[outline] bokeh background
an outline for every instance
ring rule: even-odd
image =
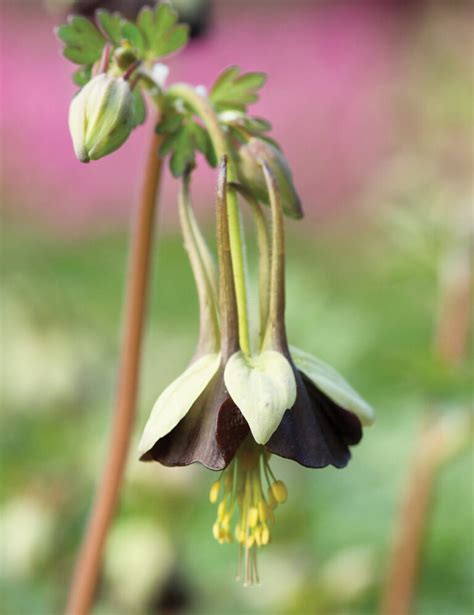
[[[208,29],[180,55],[170,60],[171,78],[208,86],[227,64],[268,72],[269,80],[254,111],[269,119],[289,159],[306,210],[306,221],[288,224],[288,328],[291,341],[335,365],[378,410],[377,424],[366,432],[347,470],[310,471],[277,458],[274,470],[288,483],[290,498],[279,510],[273,544],[260,553],[261,586],[244,590],[235,582],[236,546],[219,546],[210,535],[215,512],[207,497],[214,475],[199,467],[172,469],[138,463],[132,447],[118,513],[109,540],[95,610],[96,615],[157,613],[284,614],[377,612],[391,556],[391,547],[427,412],[436,412],[454,439],[436,473],[415,600],[415,612],[427,615],[467,615],[473,612],[473,471],[467,414],[470,402],[469,358],[454,366],[435,353],[433,341],[440,311],[439,270],[472,230],[473,14],[471,2],[388,1],[384,2],[222,0],[214,2]],[[67,110],[74,88],[70,80],[72,65],[61,58],[52,29],[63,19],[66,2],[20,1],[1,5],[1,194],[2,198],[1,369],[3,417],[1,473],[1,612],[10,615],[54,615],[62,611],[72,569],[105,453],[114,394],[128,225],[150,125],[137,130],[118,153],[88,166],[74,159],[67,128]],[[197,330],[196,303],[192,278],[177,227],[176,183],[167,173],[163,188],[134,447],[156,395],[183,370],[193,351]],[[203,223],[212,237],[214,176],[201,161],[193,196]],[[255,254],[250,235],[249,261],[254,272]]]

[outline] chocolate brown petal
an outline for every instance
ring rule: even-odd
[[[300,372],[308,392],[315,405],[322,409],[326,416],[343,439],[347,445],[356,445],[361,441],[363,433],[362,429],[362,425],[359,419],[354,413],[347,410],[337,404],[316,387],[304,374]]]
[[[147,459],[152,459],[168,466],[183,466],[198,462],[211,470],[222,470],[230,463],[241,443],[248,433],[248,427],[240,412],[228,395],[222,378],[221,368],[203,393],[196,401],[189,412],[171,432],[157,442],[147,455]]]
[[[293,407],[286,412],[280,425],[265,447],[271,452],[282,457],[292,459],[304,466],[314,468],[321,468],[331,465],[341,469],[346,466],[351,456],[348,446],[348,441],[355,438],[354,434],[349,436],[349,424],[344,421],[342,427],[338,421],[328,417],[334,404],[327,397],[323,404],[318,396],[313,397],[313,391],[309,392],[306,387],[299,372],[295,369],[295,374],[298,390],[297,399]],[[339,416],[338,411],[334,411],[335,416]],[[331,405],[327,407],[326,400]]]

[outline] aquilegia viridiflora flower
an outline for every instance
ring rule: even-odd
[[[256,551],[270,542],[276,507],[287,500],[287,486],[275,477],[269,465],[272,453],[311,468],[344,467],[350,459],[349,447],[360,442],[363,426],[373,422],[373,410],[334,369],[308,353],[288,345],[285,326],[285,266],[284,215],[297,219],[304,215],[288,163],[279,145],[267,135],[271,124],[248,114],[247,107],[256,100],[266,76],[258,72],[242,74],[236,65],[225,69],[208,91],[180,83],[165,87],[163,78],[169,71],[159,60],[185,45],[188,33],[167,3],[141,9],[135,23],[103,10],[96,12],[96,25],[81,16],[72,17],[58,31],[67,58],[79,65],[73,79],[81,88],[71,103],[69,122],[76,156],[85,163],[116,151],[146,116],[145,96],[157,109],[159,119],[155,129],[160,141],[158,156],[168,158],[172,176],[182,179],[178,206],[184,241],[196,283],[200,313],[200,332],[196,350],[186,370],[159,395],[139,443],[140,459],[178,467],[196,462],[221,473],[210,488],[210,501],[219,505],[212,535],[221,543],[236,541],[239,546],[239,574],[247,585],[258,580]],[[199,152],[213,168],[220,162],[216,202],[217,238],[217,265],[201,232],[191,204],[190,187]],[[250,206],[255,219],[259,252],[259,331],[254,337],[250,333],[247,294],[248,284],[239,196]],[[270,205],[270,217],[260,204]]]
[[[169,466],[183,465],[198,462],[213,470],[225,470],[211,488],[210,501],[219,503],[213,534],[220,543],[238,541],[244,564],[244,580],[248,585],[258,579],[256,549],[269,543],[275,508],[287,498],[286,486],[273,475],[269,462],[272,453],[298,462],[308,467],[319,468],[331,465],[342,469],[350,459],[349,446],[358,443],[362,436],[362,425],[372,422],[372,410],[337,372],[321,361],[302,351],[288,348],[284,319],[284,247],[282,206],[275,177],[264,159],[261,164],[269,195],[272,217],[268,316],[262,342],[255,340],[256,351],[247,357],[238,346],[238,324],[227,221],[227,183],[225,162],[221,165],[217,194],[217,235],[219,274],[218,303],[216,298],[213,267],[205,264],[212,262],[191,210],[188,191],[188,178],[184,179],[180,202],[180,213],[185,241],[195,275],[201,307],[201,329],[198,349],[188,369],[162,393],[155,404],[139,445],[140,457],[143,461],[154,460]]]

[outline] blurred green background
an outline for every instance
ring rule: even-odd
[[[447,12],[427,2],[413,38],[403,48],[412,70],[397,76],[397,91],[390,90],[390,104],[397,108],[392,127],[396,136],[366,182],[333,211],[320,211],[308,203],[310,223],[288,223],[287,319],[290,341],[335,365],[377,410],[377,423],[366,431],[346,470],[311,471],[279,458],[273,461],[275,473],[288,484],[289,501],[279,509],[271,546],[260,551],[261,586],[244,590],[234,579],[238,547],[217,545],[210,532],[216,511],[207,498],[214,475],[201,467],[170,469],[138,462],[133,451],[152,404],[163,388],[182,371],[193,352],[197,333],[197,304],[190,270],[178,231],[171,178],[162,205],[166,212],[154,253],[153,284],[146,335],[138,419],[118,513],[109,539],[95,612],[99,615],[165,613],[248,614],[376,613],[398,513],[410,474],[410,464],[418,448],[424,413],[433,408],[463,426],[472,395],[468,360],[457,369],[445,365],[433,352],[433,337],[438,315],[439,269],[447,254],[464,239],[459,230],[472,226],[472,76],[469,69],[472,40],[465,32],[469,9]],[[127,230],[121,219],[75,231],[31,213],[39,196],[12,189],[23,177],[3,178],[1,350],[2,405],[7,409],[2,434],[2,487],[1,612],[7,615],[51,615],[62,612],[70,576],[104,458],[114,396],[123,285],[127,253]],[[465,443],[438,471],[428,522],[414,612],[425,615],[467,615],[473,612],[473,459],[468,434]],[[207,234],[212,241],[212,206],[198,199]],[[249,223],[250,271],[255,271],[256,257]],[[297,171],[303,177],[312,171],[307,163]],[[70,186],[63,189],[64,208],[67,204]],[[64,131],[66,118],[57,118]]]

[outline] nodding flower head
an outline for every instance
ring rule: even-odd
[[[262,168],[262,160],[266,163],[278,182],[283,210],[286,215],[292,218],[298,219],[303,217],[303,212],[301,202],[293,182],[292,173],[285,156],[277,146],[263,139],[253,136],[248,142],[239,148],[239,173],[242,184],[259,201],[268,205],[270,201],[270,197]]]
[[[264,158],[259,162],[271,204],[272,226],[268,291],[261,296],[268,300],[261,334],[250,357],[239,348],[238,323],[228,227],[226,167],[225,160],[221,165],[217,194],[217,228],[219,276],[215,273],[213,262],[198,228],[189,203],[188,178],[184,180],[180,203],[180,212],[185,242],[197,283],[201,314],[200,337],[196,353],[188,369],[164,391],[155,404],[139,445],[140,457],[143,461],[153,460],[173,466],[199,462],[211,469],[224,471],[211,488],[210,501],[219,505],[212,535],[221,543],[236,541],[239,545],[244,583],[250,584],[258,580],[256,550],[270,541],[275,508],[287,499],[287,489],[283,482],[276,479],[270,467],[271,454],[295,460],[306,467],[321,468],[330,465],[343,469],[350,459],[349,446],[358,443],[362,436],[362,425],[373,421],[373,410],[335,370],[309,354],[288,346],[284,321],[285,295],[283,214],[277,179]]]
[[[76,156],[82,162],[87,162],[104,157],[119,148],[129,136],[134,126],[134,112],[133,97],[129,81],[119,77],[114,77],[106,73],[101,73],[92,78],[79,92],[72,100],[69,112],[69,128]]]

